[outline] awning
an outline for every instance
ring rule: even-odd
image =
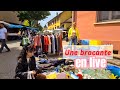
[[[45,30],[42,32],[53,32],[53,30]]]
[[[63,23],[72,23],[72,18],[68,18],[70,19],[65,20]]]
[[[39,31],[39,29],[37,28],[30,27],[26,27],[26,28],[31,30],[34,31]]]
[[[63,28],[60,28],[53,30],[56,31],[54,30],[58,31],[63,31],[65,29]]]
[[[0,21],[0,23],[3,23],[6,27],[11,28],[22,28],[23,26],[22,25],[18,25],[12,24],[2,21]]]
[[[19,25],[10,24],[9,23],[8,28],[21,28],[25,26]]]

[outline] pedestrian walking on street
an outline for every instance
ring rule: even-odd
[[[0,53],[2,53],[2,51],[4,48],[4,46],[7,50],[8,53],[10,50],[7,45],[6,43],[7,37],[7,29],[5,28],[3,23],[0,23],[0,38],[1,44]]]

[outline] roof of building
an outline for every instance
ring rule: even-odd
[[[72,17],[69,18],[63,22],[61,23],[72,23]]]
[[[47,23],[51,22],[51,21],[60,16],[63,12],[60,13],[49,21]]]

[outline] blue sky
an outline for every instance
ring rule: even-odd
[[[51,15],[49,16],[47,16],[49,17],[43,20],[38,22],[41,24],[42,27],[46,26],[44,25],[47,24],[48,21],[55,17],[57,12],[60,13],[63,11],[50,11]]]

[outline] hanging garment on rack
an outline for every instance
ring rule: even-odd
[[[42,49],[43,54],[44,52],[44,37],[45,36],[41,35],[41,39]]]
[[[49,34],[48,37],[49,42],[48,49],[48,53],[51,53],[51,40]]]
[[[52,43],[52,34],[50,37],[51,43],[51,53],[53,53],[53,49],[52,48],[53,48]]]
[[[58,35],[56,35],[57,39],[57,52],[59,52],[59,39]]]
[[[42,47],[43,49],[42,44],[42,36],[40,35],[39,34],[40,38],[40,49],[42,53]]]
[[[41,47],[42,45],[41,41],[41,37],[42,36],[38,35],[38,41],[37,46]]]
[[[53,34],[52,36],[52,46],[53,54],[55,54],[55,38]]]
[[[34,40],[34,48],[36,48],[37,44],[37,39],[35,35]]]
[[[41,42],[39,34],[38,36],[37,34],[34,38],[34,47],[35,49],[38,45],[40,47],[41,46]]]
[[[54,35],[55,39],[55,51],[57,54],[57,37],[55,36]]]
[[[57,40],[56,38],[57,46],[57,54],[59,50],[58,38],[58,35],[56,35]]]
[[[59,37],[58,41],[59,39],[59,52],[63,51],[62,50],[62,35],[60,33]]]
[[[49,42],[47,34],[45,37],[44,35],[44,52],[47,53],[48,52],[48,48]]]

